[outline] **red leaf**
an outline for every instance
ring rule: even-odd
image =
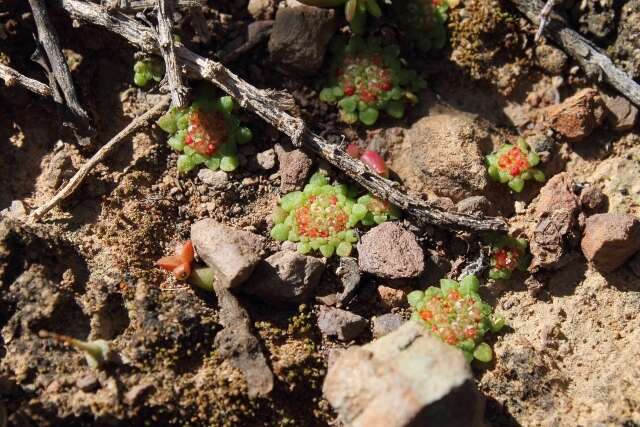
[[[384,159],[377,152],[368,150],[361,155],[360,160],[373,169],[377,174],[384,176],[388,176],[388,170],[385,163]]]
[[[168,257],[163,257],[156,262],[156,264],[158,267],[167,271],[173,271],[175,268],[184,263],[181,257],[175,256],[166,256]]]

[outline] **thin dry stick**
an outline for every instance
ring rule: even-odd
[[[556,0],[548,0],[542,9],[538,18],[540,23],[537,31],[534,38],[534,42],[538,42],[541,37],[544,30],[546,26],[551,12],[556,3]]]
[[[76,118],[76,122],[80,125],[83,133],[93,133],[88,114],[83,108],[78,100],[69,69],[61,50],[58,38],[48,16],[46,7],[43,0],[29,0],[37,30],[38,38],[44,49],[50,64],[57,83],[63,93],[64,98],[67,106]]]
[[[157,15],[158,23],[158,30],[159,34],[158,38],[160,49],[166,65],[166,74],[170,89],[172,101],[172,105],[176,107],[183,107],[186,103],[187,88],[183,84],[180,70],[176,58],[175,48],[172,33],[172,4],[173,0],[158,0],[158,11]]]
[[[153,9],[156,5],[156,0],[115,0],[108,3],[107,7],[110,9],[116,9],[129,12],[135,12],[147,9]],[[194,7],[201,7],[202,1],[198,0],[176,0],[176,6],[180,9],[186,9]]]
[[[448,211],[432,203],[408,195],[398,189],[398,184],[378,175],[359,161],[351,157],[342,149],[310,131],[303,121],[288,114],[282,106],[290,99],[272,90],[261,90],[241,79],[221,64],[207,59],[182,46],[176,46],[177,59],[195,76],[210,81],[237,100],[243,108],[249,108],[273,126],[290,137],[294,145],[305,148],[318,154],[375,195],[399,207],[421,224],[430,224],[445,228],[477,231],[493,231],[506,232],[508,228],[506,222],[500,218],[488,217],[480,218],[475,216]],[[120,35],[146,52],[157,53],[158,47],[154,32],[147,27],[123,14],[108,14],[96,4],[74,0],[57,0],[59,4],[75,18],[104,27]]]
[[[52,96],[51,88],[47,85],[39,81],[25,76],[13,69],[0,63],[0,78],[4,80],[6,86],[11,87],[17,85],[21,86],[26,89],[41,96],[48,97]]]
[[[161,99],[156,105],[140,116],[136,118],[127,126],[97,151],[76,173],[63,188],[59,190],[57,194],[46,203],[34,211],[30,215],[30,219],[37,220],[44,215],[63,200],[71,195],[82,183],[91,170],[99,163],[103,161],[116,147],[140,127],[144,126],[152,119],[164,112],[170,101],[170,97],[166,96]]]
[[[623,71],[616,67],[608,56],[601,52],[586,39],[572,29],[568,28],[561,17],[554,13],[550,13],[548,22],[545,28],[546,33],[570,55],[581,64],[587,75],[605,80],[636,106],[640,107],[640,86]],[[539,0],[510,0],[520,12],[536,25],[540,24],[540,17],[544,4]]]

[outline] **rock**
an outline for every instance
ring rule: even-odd
[[[267,20],[272,19],[275,11],[275,0],[249,0],[248,4],[247,9],[250,15],[256,20]]]
[[[61,149],[54,154],[49,163],[46,170],[45,179],[44,183],[49,189],[54,190],[61,186],[63,180],[72,177],[76,171],[72,162],[71,155],[67,150],[64,144]]]
[[[210,267],[216,271],[216,279],[228,287],[236,287],[248,279],[257,265],[261,261],[264,241],[262,237],[248,231],[236,229],[217,222],[212,219],[203,219],[193,224],[191,228],[191,239],[199,257]]]
[[[267,150],[257,154],[256,159],[259,166],[264,170],[269,170],[275,167],[276,159],[276,154],[273,148]]]
[[[400,150],[392,159],[391,167],[412,191],[451,198],[454,203],[472,196],[483,195],[489,184],[486,168],[481,150],[485,149],[490,150],[490,142],[488,134],[482,130],[477,119],[473,115],[458,112],[454,113],[429,115],[414,123],[405,134]]]
[[[331,38],[336,30],[335,10],[301,5],[297,7],[282,7],[278,9],[268,47],[271,60],[286,72],[303,75],[314,75],[320,68],[324,60],[324,56]]]
[[[244,292],[258,297],[267,302],[275,304],[299,304],[308,300],[312,295],[324,272],[325,265],[320,259],[303,255],[295,251],[282,251],[274,254],[258,264],[251,277],[242,287]]]
[[[154,385],[150,383],[143,383],[132,386],[124,395],[123,398],[124,403],[128,405],[133,405],[139,401],[146,393],[151,392],[155,389]]]
[[[396,222],[385,222],[371,229],[363,236],[358,244],[359,264],[362,271],[387,279],[402,279],[419,277],[424,271],[425,264],[423,251],[416,239],[415,235],[401,226]]]
[[[329,336],[334,336],[343,341],[351,341],[361,334],[367,327],[368,323],[366,319],[361,316],[355,314],[348,311],[336,308],[324,306],[319,306],[318,310],[317,319],[318,327],[323,334]]]
[[[541,45],[536,46],[535,51],[538,63],[542,69],[550,74],[555,75],[561,74],[566,66],[568,59],[567,55],[561,50],[550,45]]]
[[[76,380],[76,386],[81,390],[85,392],[92,392],[98,389],[100,385],[97,377],[92,373],[87,374],[81,377]]]
[[[303,152],[297,149],[287,152],[281,148],[277,149],[278,161],[280,166],[281,184],[281,193],[285,194],[294,191],[302,189],[305,184],[310,174],[312,165],[312,160]]]
[[[337,295],[337,300],[338,306],[348,303],[354,295],[361,280],[361,275],[357,259],[350,257],[340,257],[340,264],[336,272],[336,274],[340,279],[344,289]]]
[[[25,217],[27,215],[27,211],[25,206],[23,202],[19,200],[13,200],[10,205],[8,209],[3,209],[0,213],[16,219]]]
[[[225,172],[220,170],[216,171],[206,168],[201,168],[198,172],[198,178],[205,184],[206,184],[215,190],[221,190],[225,188],[228,182],[228,174]]]
[[[604,117],[604,103],[596,90],[587,88],[582,90],[570,97],[560,104],[547,107],[543,112],[543,123],[558,133],[571,142],[577,142],[582,140],[589,135],[601,124]]]
[[[381,305],[386,309],[390,309],[406,305],[406,293],[403,289],[398,289],[382,285],[377,286],[377,292],[380,299]]]
[[[588,215],[607,212],[609,203],[607,197],[597,186],[589,185],[582,190],[580,194],[580,204],[583,211]]]
[[[611,95],[600,93],[607,111],[605,116],[605,120],[611,129],[618,131],[625,131],[633,128],[637,120],[638,114],[638,108],[624,97],[620,95]]]
[[[628,264],[633,273],[638,277],[640,277],[640,252],[638,252],[631,258]]]
[[[611,272],[623,265],[632,255],[640,250],[640,221],[635,215],[615,213],[597,214],[587,218],[581,246],[584,255],[599,272]]]
[[[266,31],[272,29],[274,21],[272,20],[261,20],[259,21],[255,21],[250,23],[247,27],[247,41],[251,42],[257,39],[260,35]]]
[[[596,168],[593,174],[589,178],[589,182],[597,184],[607,196],[609,201],[609,211],[625,213],[635,212],[640,203],[640,163],[640,145],[635,137],[621,139],[625,145],[629,144],[630,148],[626,150],[624,155],[616,156],[618,155],[611,156],[596,163]]]
[[[491,216],[496,214],[495,210],[493,205],[490,200],[483,196],[473,196],[464,199],[460,201],[456,204],[456,208],[458,212],[472,215],[477,216]]]
[[[470,367],[460,351],[435,338],[415,322],[407,322],[397,330],[364,346],[353,346],[343,351],[329,367],[323,386],[323,394],[338,414],[341,422],[350,427],[398,427],[421,426],[456,427],[478,427],[483,425],[484,401],[476,389]]]
[[[400,315],[392,313],[388,313],[383,315],[374,317],[372,320],[372,329],[374,338],[379,338],[392,332],[399,328],[404,322],[404,319]]]
[[[562,209],[566,210],[572,214],[576,213],[579,208],[579,200],[574,191],[575,184],[572,178],[566,173],[561,173],[552,177],[541,190],[536,206],[535,211],[538,216],[544,213],[550,213],[557,210]]]

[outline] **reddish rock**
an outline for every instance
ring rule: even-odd
[[[631,129],[637,121],[638,113],[638,108],[624,97],[620,95],[613,95],[601,94],[603,100],[605,104],[607,111],[605,119],[610,128],[617,131],[625,131]]]
[[[583,211],[588,215],[607,212],[609,203],[608,198],[597,186],[587,186],[580,192],[580,203]]]
[[[281,193],[283,194],[302,189],[306,181],[310,174],[312,165],[312,161],[309,156],[300,150],[296,149],[291,151],[284,151],[281,147],[277,147],[276,150],[280,166],[281,184]]]
[[[606,213],[591,216],[587,219],[581,246],[583,253],[596,269],[602,272],[611,272],[623,265],[632,255],[640,250],[640,220],[632,214]]]
[[[560,173],[551,178],[540,191],[540,195],[537,202],[535,211],[538,217],[545,213],[550,213],[557,210],[563,209],[573,214],[579,209],[579,200],[573,190],[575,184],[571,177],[566,173]]]
[[[401,289],[396,289],[388,286],[380,285],[377,289],[381,304],[384,308],[389,309],[402,306],[406,303],[406,292]]]
[[[571,142],[575,142],[583,140],[586,136],[590,135],[602,122],[605,111],[602,99],[597,91],[589,88],[580,91],[560,104],[546,108],[543,113],[543,123],[558,133]]]

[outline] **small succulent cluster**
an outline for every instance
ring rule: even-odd
[[[306,254],[317,249],[324,257],[331,257],[334,253],[340,256],[349,256],[352,250],[352,246],[358,239],[354,228],[360,223],[371,225],[398,217],[396,208],[377,200],[368,194],[357,199],[346,185],[337,183],[333,185],[329,184],[327,177],[320,173],[315,173],[302,191],[291,192],[283,196],[273,215],[274,226],[271,231],[271,237],[279,241],[297,242],[299,253]]]
[[[445,45],[447,38],[446,28],[447,14],[449,7],[447,0],[405,0],[392,2],[392,13],[395,20],[404,31],[408,39],[420,50],[424,52],[434,49],[442,49]]]
[[[190,107],[180,108],[174,108],[160,118],[157,123],[164,131],[171,135],[167,143],[176,151],[181,153],[178,159],[177,166],[180,173],[188,172],[198,165],[204,165],[210,169],[215,170],[220,169],[227,172],[235,170],[239,164],[239,160],[237,156],[237,145],[249,142],[253,136],[250,129],[240,125],[239,121],[232,113],[234,105],[233,99],[229,96],[224,96],[214,101],[207,98],[202,98],[194,102]]]
[[[510,144],[503,145],[498,151],[486,156],[486,161],[490,177],[495,181],[507,184],[512,190],[519,193],[524,189],[525,181],[533,179],[538,182],[544,182],[545,176],[543,172],[535,167],[539,164],[540,158],[538,154],[532,150],[524,139],[520,138],[515,146]]]
[[[134,65],[134,83],[140,87],[146,87],[151,81],[160,82],[165,74],[165,69],[164,62],[157,58],[149,58],[137,61]]]
[[[336,7],[344,4],[345,10],[345,15],[346,19],[349,23],[354,34],[360,34],[364,32],[366,23],[367,13],[378,19],[382,15],[382,11],[376,0],[301,0],[301,3],[317,7]]]
[[[194,248],[191,239],[177,244],[173,255],[160,258],[156,263],[159,268],[172,273],[178,281],[188,281],[192,284],[208,291],[213,291],[214,271],[208,267],[197,267],[193,265],[194,261]]]
[[[415,104],[417,98],[412,91],[416,91],[424,87],[425,83],[415,72],[404,67],[399,57],[399,48],[395,45],[382,47],[377,39],[365,40],[354,36],[346,45],[340,44],[334,47],[335,58],[330,69],[330,84],[320,92],[320,99],[325,102],[339,105],[341,121],[352,124],[358,121],[366,125],[374,125],[378,118],[380,109],[395,118],[402,118],[405,112],[405,100]]]
[[[509,279],[515,270],[525,271],[530,261],[530,257],[527,251],[528,247],[528,243],[526,239],[518,239],[507,236],[501,236],[491,240],[491,268],[489,272],[489,277],[494,280],[501,279]]]
[[[83,341],[72,337],[42,330],[39,333],[40,338],[47,339],[51,339],[61,344],[74,348],[83,354],[90,368],[95,369],[101,368],[105,363],[109,361],[112,355],[112,352],[108,341],[101,339],[90,341]]]
[[[478,292],[480,282],[476,276],[471,275],[464,278],[459,282],[451,279],[441,279],[439,288],[432,286],[423,291],[416,290],[408,294],[408,301],[413,311],[411,319],[420,323],[432,333],[448,344],[458,347],[462,350],[467,360],[471,362],[474,358],[482,362],[489,362],[492,358],[492,351],[490,346],[483,341],[483,336],[488,332],[497,332],[503,327],[505,322],[502,317],[492,315],[492,309],[487,303],[483,302]]]

